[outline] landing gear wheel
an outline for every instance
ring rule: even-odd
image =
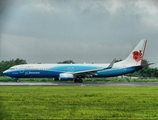
[[[80,77],[79,82],[80,83],[84,82],[83,81]]]
[[[82,83],[84,81],[80,78],[75,78],[74,81],[76,83]]]
[[[78,79],[76,77],[74,80],[75,83],[78,83]]]
[[[54,81],[59,81],[59,78],[54,78]]]
[[[19,82],[20,82],[18,78],[12,77],[12,79],[18,83]]]
[[[18,83],[21,81],[17,80],[15,81]]]

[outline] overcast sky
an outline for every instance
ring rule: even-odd
[[[18,58],[26,60],[29,63],[55,63],[67,60],[72,60],[77,63],[81,63],[85,62],[90,63],[106,63],[111,62],[114,58],[119,59],[125,59],[141,39],[148,39],[148,42],[144,59],[156,63],[153,67],[158,67],[158,0],[1,0],[0,3],[0,61],[5,60],[9,60]]]

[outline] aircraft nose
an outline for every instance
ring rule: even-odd
[[[4,75],[8,75],[8,74],[7,70],[3,72]]]

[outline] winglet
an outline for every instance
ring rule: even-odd
[[[116,61],[116,59],[114,59],[109,65],[108,67],[104,68],[104,70],[107,69],[111,69]]]

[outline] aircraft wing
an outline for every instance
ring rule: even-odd
[[[96,75],[97,71],[100,71],[110,69],[112,68],[116,60],[114,59],[109,65],[109,66],[104,68],[96,69],[89,70],[76,72],[72,73],[74,76],[83,76]]]

